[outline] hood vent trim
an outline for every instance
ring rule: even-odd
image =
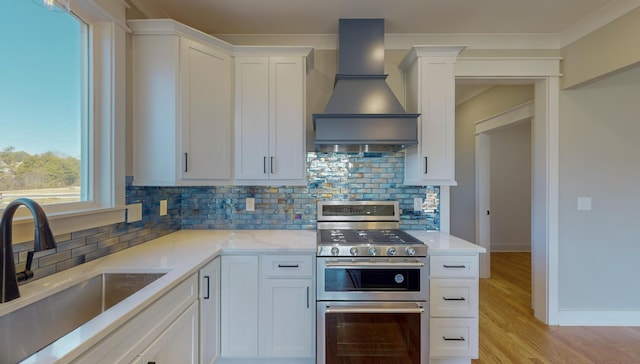
[[[418,143],[417,132],[417,119],[420,114],[408,114],[404,109],[386,82],[387,76],[384,72],[384,19],[340,19],[339,42],[339,72],[336,76],[333,93],[323,114],[313,114],[314,128],[316,132],[315,149],[322,152],[390,152],[401,150]]]

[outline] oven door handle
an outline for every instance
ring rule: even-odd
[[[325,264],[326,267],[396,267],[424,267],[426,263],[417,261],[411,262],[400,262],[396,263],[390,262],[354,262],[332,261],[326,261]]]
[[[424,313],[425,309],[420,306],[413,308],[397,308],[389,307],[391,308],[373,307],[359,307],[355,306],[345,307],[333,307],[327,306],[325,312],[328,313],[406,313]]]

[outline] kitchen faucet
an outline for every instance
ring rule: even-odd
[[[24,281],[34,276],[31,268],[34,252],[56,248],[56,244],[46,216],[41,206],[31,199],[21,198],[13,201],[6,207],[0,219],[0,273],[2,276],[0,282],[0,290],[1,292],[0,303],[8,302],[19,297],[18,281]],[[28,252],[25,271],[16,274],[12,245],[12,221],[14,213],[21,205],[27,207],[33,215],[34,223],[34,250]]]

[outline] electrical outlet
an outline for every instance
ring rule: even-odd
[[[247,197],[246,200],[246,211],[255,211],[255,198],[249,197]]]
[[[415,197],[414,200],[414,204],[413,208],[414,212],[418,212],[422,211],[423,199],[420,197]]]
[[[137,203],[135,204],[131,204],[127,205],[127,223],[130,223],[142,220],[142,203]]]
[[[167,215],[167,200],[160,200],[160,210],[159,214],[160,216],[164,216]]]

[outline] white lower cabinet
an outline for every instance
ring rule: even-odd
[[[221,357],[227,357],[244,358],[257,357],[258,347],[258,256],[221,256]]]
[[[478,282],[478,255],[453,256],[430,256],[430,345],[429,349],[430,363],[470,363],[471,359],[478,357],[478,324],[479,297]]]
[[[220,307],[221,303],[220,292],[220,283],[221,259],[218,257],[200,269],[199,275],[200,281],[200,363],[205,364],[212,364],[216,362],[220,356]]]
[[[198,280],[197,275],[192,275],[101,341],[73,361],[73,363],[85,363],[90,364],[103,363],[107,364],[120,363],[173,363],[196,364],[198,360],[198,330],[199,326],[198,313]]]
[[[277,255],[263,254],[250,256],[223,256],[221,274],[222,318],[221,336],[222,348],[221,363],[315,363],[315,302],[313,272],[313,264],[314,260],[312,255]]]
[[[197,363],[198,333],[199,324],[198,319],[198,303],[194,302],[187,310],[153,341],[132,363],[138,364],[185,363]]]

